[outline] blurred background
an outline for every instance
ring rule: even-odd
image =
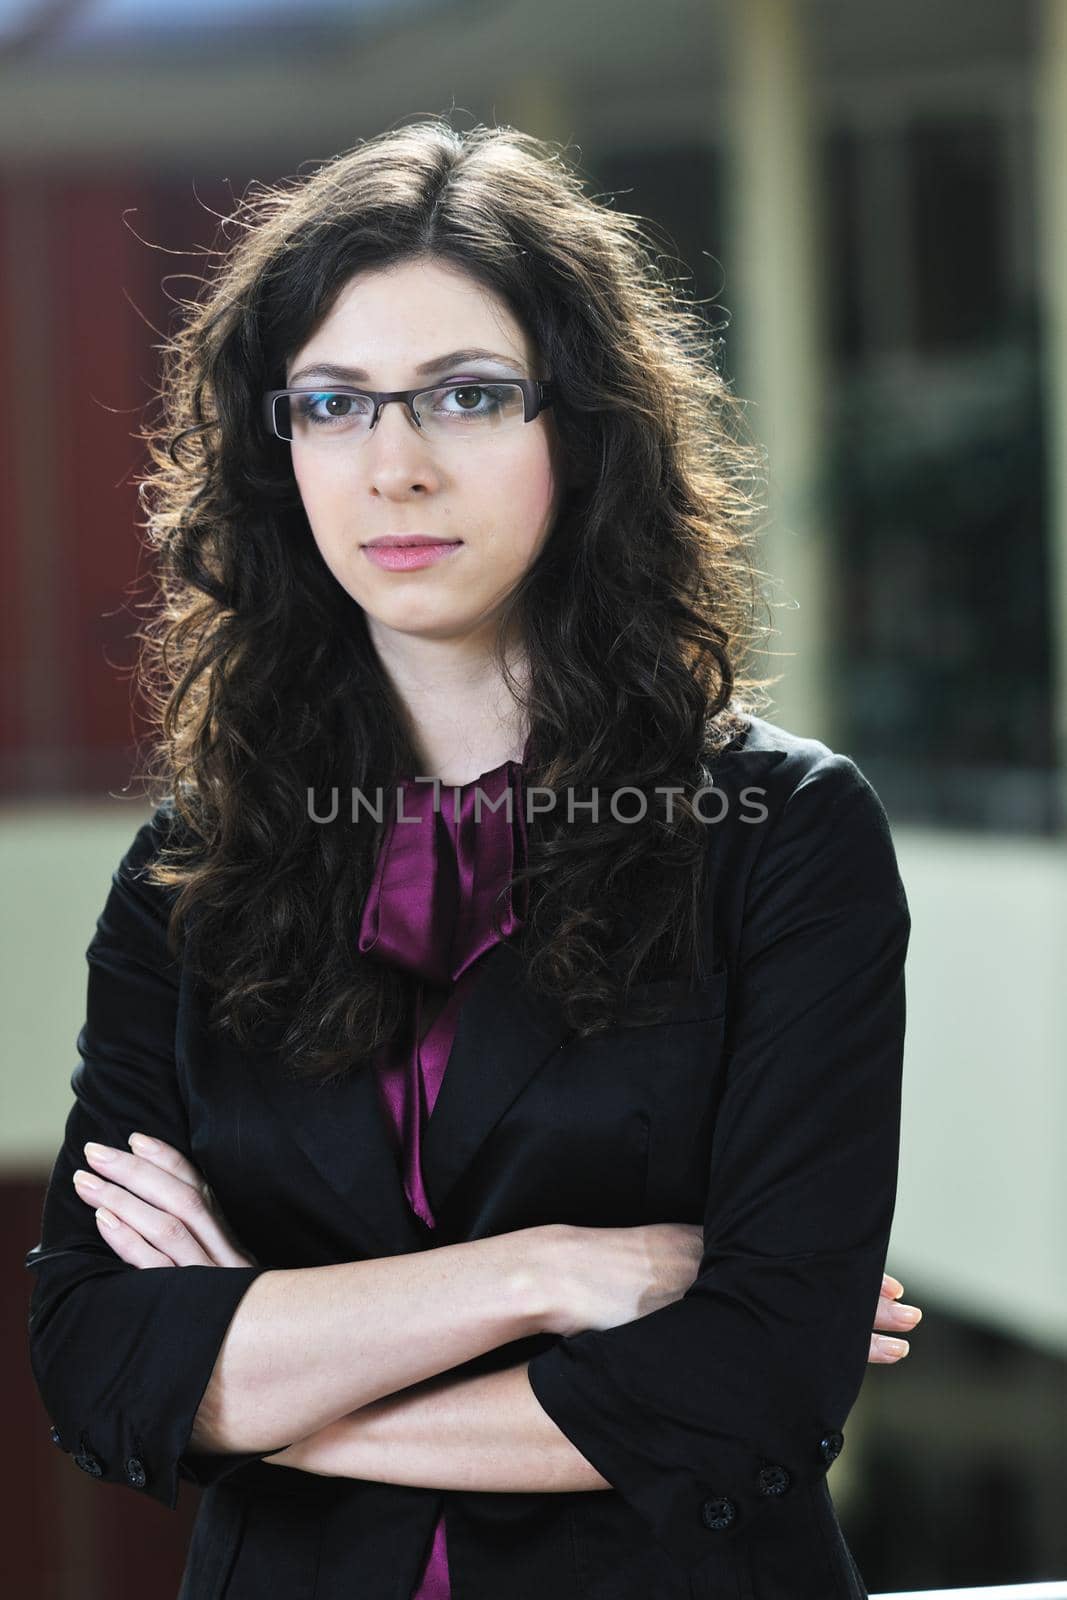
[[[900,1189],[888,1267],[926,1314],[900,1367],[871,1366],[830,1481],[848,1539],[872,1593],[1067,1576],[1064,1427],[1067,1410],[1064,1135],[1067,1071],[1067,0],[615,0],[514,0],[0,0],[0,806],[4,895],[2,985],[3,1360],[8,1383],[5,1593],[21,1600],[112,1599],[175,1592],[198,1492],[187,1482],[175,1515],[142,1496],[99,1487],[54,1446],[26,1361],[27,1250],[37,1241],[45,1183],[63,1134],[85,991],[84,953],[115,868],[147,810],[137,793],[130,676],[145,564],[133,477],[143,460],[135,435],[158,382],[158,346],[209,264],[202,255],[249,182],[290,177],[411,116],[443,114],[458,128],[505,122],[563,145],[611,205],[647,217],[674,272],[724,332],[724,367],[769,458],[771,522],[759,548],[777,626],[762,670],[784,673],[765,716],[850,754],[876,787],[890,816],[913,917]]]

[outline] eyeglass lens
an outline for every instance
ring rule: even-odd
[[[488,382],[446,386],[424,391],[413,397],[413,407],[421,429],[429,438],[454,440],[484,438],[525,421],[524,391],[515,384]],[[290,392],[275,402],[276,427],[282,437],[301,445],[318,445],[339,439],[368,436],[374,413],[374,402],[369,396],[340,391]]]

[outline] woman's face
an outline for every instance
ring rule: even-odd
[[[552,530],[562,491],[562,457],[550,410],[486,437],[432,440],[421,434],[401,403],[386,404],[369,434],[292,445],[292,467],[315,541],[331,573],[365,612],[371,637],[382,643],[382,631],[440,639],[474,637],[492,623],[505,598],[534,561]],[[286,385],[306,387],[328,379],[314,370],[320,362],[357,370],[359,375],[333,382],[379,390],[414,389],[454,380],[499,382],[504,376],[548,379],[524,330],[499,298],[457,268],[436,262],[411,261],[354,275],[328,315],[287,365]],[[441,560],[409,570],[388,570],[369,557],[366,544],[380,535],[422,535],[460,543]],[[426,377],[416,368],[447,353],[477,348],[494,353],[500,360],[467,358]]]

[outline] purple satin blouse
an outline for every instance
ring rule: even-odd
[[[421,1130],[432,1113],[443,1079],[462,1003],[475,977],[478,959],[500,939],[490,925],[492,903],[515,869],[526,864],[526,837],[521,764],[509,761],[461,786],[439,785],[439,804],[435,812],[433,781],[402,778],[398,786],[403,798],[398,819],[396,795],[389,790],[391,810],[361,919],[358,944],[363,955],[412,973],[419,979],[413,1026],[396,1045],[383,1047],[375,1061],[378,1086],[397,1138],[405,1191],[413,1212],[431,1229],[435,1227],[420,1168]],[[410,1600],[451,1600],[444,1513],[436,1524],[428,1556]],[[518,910],[508,895],[501,924],[506,937],[518,929],[528,907],[524,884]],[[420,1041],[424,990],[429,986],[447,999]],[[510,820],[506,792],[511,789]]]

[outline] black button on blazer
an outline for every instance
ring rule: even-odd
[[[409,1207],[370,1073],[327,1088],[299,1085],[205,1027],[206,1000],[165,947],[166,900],[137,875],[175,819],[165,804],[138,831],[118,868],[90,945],[87,1010],[71,1084],[75,1097],[45,1199],[41,1239],[25,1259],[34,1276],[29,1333],[31,1364],[55,1440],[87,1474],[175,1506],[181,1477],[203,1488],[179,1600],[409,1600],[443,1504],[455,1600],[861,1600],[866,1595],[825,1482],[862,1382],[895,1205],[910,917],[883,806],[853,761],[756,717],[745,734],[713,761],[714,789],[706,800],[709,864],[704,985],[670,977],[643,987],[669,1002],[667,1021],[643,1024],[635,1013],[595,1040],[568,1039],[557,1009],[526,988],[515,950],[501,943],[488,952],[461,1015],[442,1089],[423,1134],[422,1169],[438,1227],[430,1247],[552,1222],[623,1226],[658,1221],[703,1223],[701,1270],[683,1298],[627,1325],[516,1341],[455,1369],[467,1373],[529,1362],[529,1384],[542,1407],[612,1488],[570,1493],[450,1492],[312,1475],[265,1463],[266,1451],[212,1456],[189,1451],[191,1426],[233,1313],[260,1271],[394,1255],[429,1246]],[[228,1221],[261,1266],[133,1269],[109,1250],[70,1181],[88,1139],[123,1148],[136,1129],[183,1150],[207,1177]]]

